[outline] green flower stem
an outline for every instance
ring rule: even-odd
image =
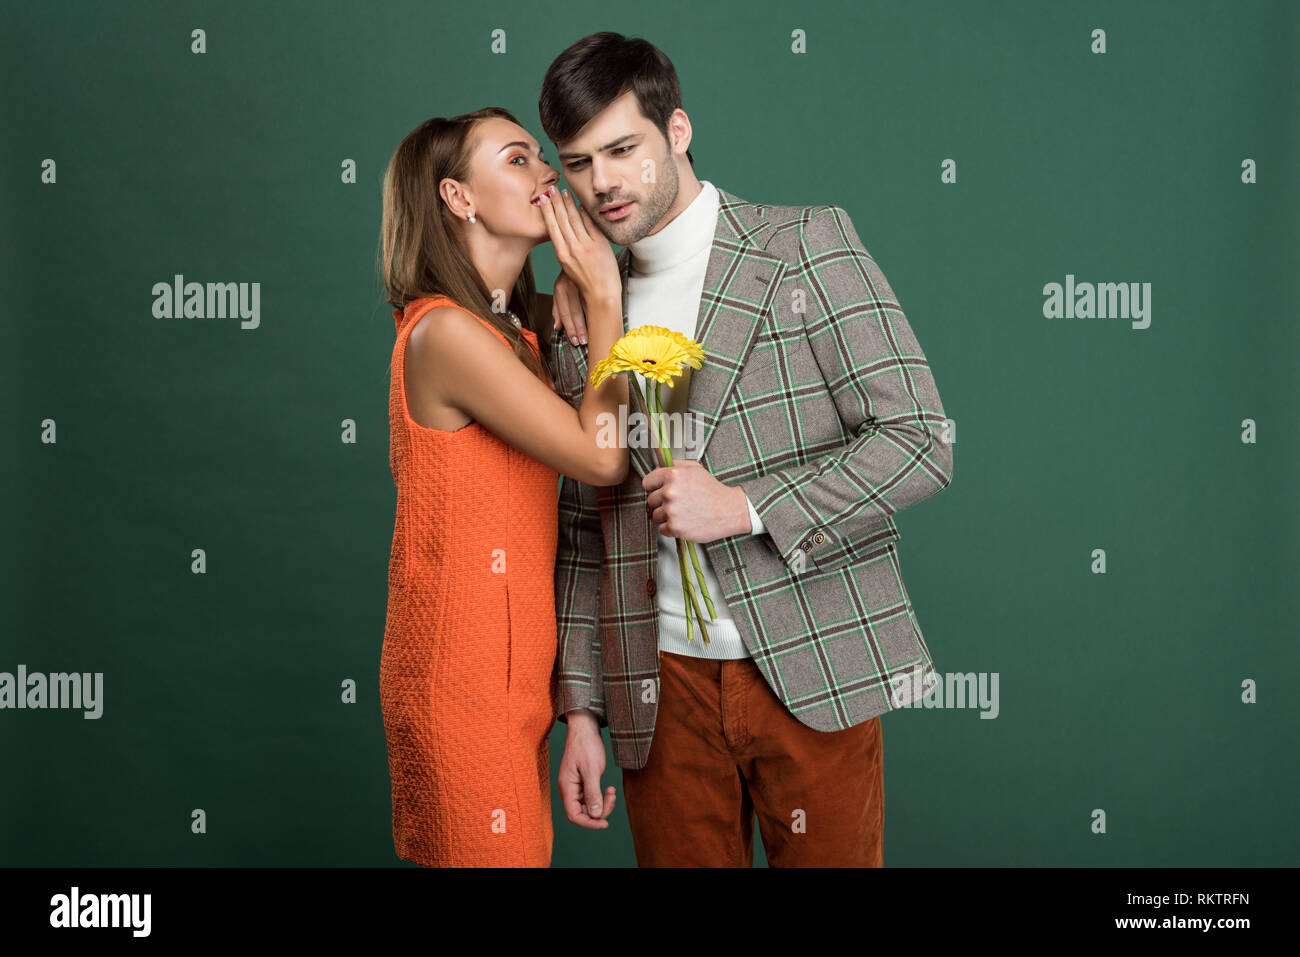
[[[686,582],[687,587],[686,591],[687,599],[693,606],[704,640],[705,646],[709,645],[710,641],[707,631],[704,626],[703,621],[703,617],[694,588],[690,586],[690,581]]]
[[[648,401],[646,392],[642,384],[633,380],[637,387],[639,394],[641,394],[643,401],[643,406],[648,410],[653,411],[652,407]],[[651,416],[651,424],[652,434],[657,446],[662,450],[658,436],[658,429]],[[664,463],[661,454],[660,463],[662,465],[672,463]],[[635,376],[635,373],[629,371],[628,376]]]
[[[687,580],[687,569],[682,540],[676,539],[676,548],[680,572],[684,588],[689,584]],[[687,642],[691,643],[693,639],[692,604],[688,597],[685,603],[685,612],[687,631]],[[704,637],[707,645],[707,636]]]
[[[716,611],[711,599],[707,586],[693,542],[688,542],[687,545],[690,556],[700,588],[709,611],[710,620],[715,620],[717,617]]]
[[[709,619],[714,620],[718,617],[702,571],[694,542],[687,542],[686,546],[700,591],[709,610]],[[661,383],[656,381],[654,394],[655,402],[655,412],[660,417],[664,416],[661,397]],[[669,466],[673,464],[671,453],[667,447],[664,439],[660,439],[660,446]],[[667,432],[666,425],[661,420],[661,428],[665,437]]]
[[[688,631],[688,641],[692,639],[691,622],[692,608],[699,625],[705,645],[710,643],[707,630],[704,625],[703,618],[687,568],[683,551],[683,545],[689,553],[712,614],[713,607],[699,569],[698,561],[692,548],[693,543],[684,542],[679,537],[676,542],[682,579],[682,584]],[[672,455],[666,441],[667,435],[666,425],[663,421],[663,410],[661,396],[661,383],[656,379],[653,406],[648,402],[644,390],[642,393],[645,406],[651,413],[651,425],[663,461],[668,467],[673,465]],[[710,621],[717,615],[711,614]]]

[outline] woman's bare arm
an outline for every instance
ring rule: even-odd
[[[516,355],[477,319],[454,307],[436,307],[420,320],[410,334],[407,347],[407,376],[418,376],[437,393],[439,402],[462,411],[512,446],[568,476],[589,485],[603,486],[621,483],[629,470],[626,436],[619,430],[619,406],[629,403],[626,375],[611,376],[595,389],[588,381],[584,398],[578,411],[525,368]],[[600,328],[614,329],[621,321],[621,302],[610,299],[590,305],[604,320],[590,324],[590,355],[606,356],[616,339],[611,335],[600,336]]]

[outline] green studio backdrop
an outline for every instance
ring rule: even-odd
[[[70,710],[0,710],[0,863],[15,865],[396,864],[378,682],[395,493],[388,461],[388,368],[395,330],[375,267],[382,169],[399,139],[424,119],[497,104],[511,110],[554,157],[536,117],[539,84],[550,61],[580,36],[606,28],[650,39],[673,59],[682,83],[697,175],[751,202],[842,206],[894,288],[932,367],[956,440],[954,485],[897,517],[905,578],[940,675],[997,676],[997,707],[906,708],[885,715],[886,865],[1279,865],[1296,863],[1297,601],[1297,209],[1300,13],[1294,3],[746,2],[672,4],[8,3],[2,16],[3,339],[3,671],[104,673],[101,718]],[[179,274],[187,281],[259,283],[260,320],[154,318],[152,287]],[[554,791],[555,865],[634,865],[617,767],[605,775],[620,790],[613,827],[590,833],[567,824]],[[1145,291],[1146,319],[1047,316],[1045,285],[1129,283]],[[549,244],[533,254],[540,285],[548,291],[558,268]],[[551,735],[552,787],[565,731]],[[193,809],[205,810],[207,832],[192,833]]]

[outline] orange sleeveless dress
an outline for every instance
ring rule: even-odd
[[[548,737],[555,720],[556,623],[554,601],[558,472],[512,447],[476,421],[452,432],[419,425],[410,415],[404,383],[405,348],[411,329],[430,308],[458,304],[443,295],[414,301],[394,314],[397,327],[390,381],[390,465],[398,493],[390,563],[387,614],[380,668],[380,696],[391,778],[393,842],[397,856],[428,866],[549,867],[553,841],[549,783]],[[536,351],[536,335],[526,328],[522,333]]]

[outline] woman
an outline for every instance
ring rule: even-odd
[[[556,636],[554,596],[558,472],[592,485],[618,484],[628,471],[627,440],[598,442],[602,426],[628,402],[626,377],[613,376],[586,392],[577,411],[555,392],[547,368],[549,336],[538,337],[547,307],[534,292],[529,250],[548,238],[583,299],[589,355],[603,358],[623,332],[620,275],[609,243],[557,184],[534,139],[505,110],[489,108],[455,117],[429,119],[402,140],[389,164],[383,186],[381,269],[397,325],[390,384],[390,463],[398,493],[379,684],[392,787],[392,834],[397,856],[428,866],[549,866],[552,846],[548,738],[554,719]]]

